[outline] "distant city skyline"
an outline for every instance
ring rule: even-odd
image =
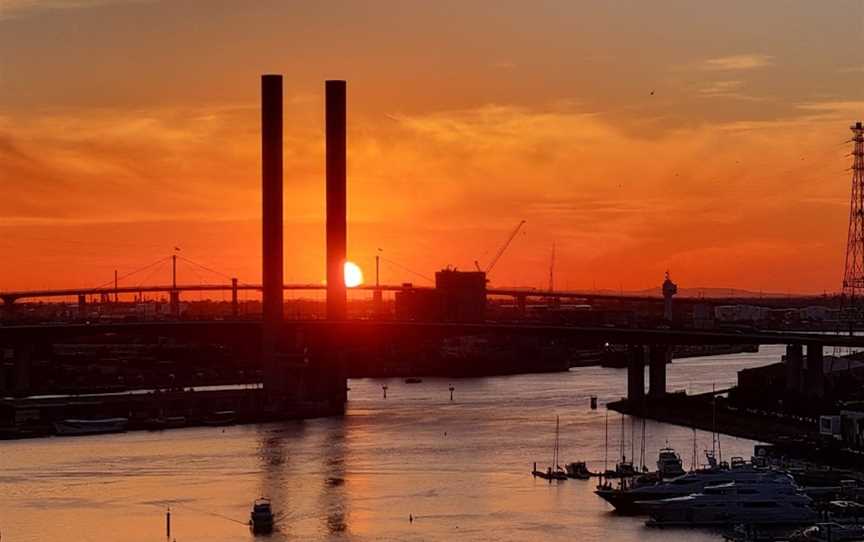
[[[849,209],[849,125],[864,116],[864,5],[860,2],[726,2],[721,5],[686,2],[535,2],[331,3],[62,0],[0,0],[0,252],[0,290],[95,285],[170,253],[177,246],[198,261],[252,283],[260,278],[260,206],[259,75],[285,73],[285,282],[320,282],[324,275],[323,80],[348,79],[348,255],[373,282],[375,253],[428,276],[447,264],[467,269],[490,260],[520,219],[528,222],[490,276],[493,285],[546,286],[552,245],[556,244],[555,284],[564,289],[639,290],[659,285],[667,268],[681,288],[715,287],[815,293],[840,290]],[[423,281],[396,267],[382,265],[382,282]]]

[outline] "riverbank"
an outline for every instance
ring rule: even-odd
[[[53,436],[56,432],[56,424],[69,419],[97,420],[102,419],[126,420],[117,430],[150,430],[169,427],[174,429],[184,427],[227,425],[303,419],[342,414],[344,410],[341,404],[323,400],[288,401],[275,402],[261,386],[235,385],[167,390],[132,390],[120,393],[39,396],[20,398],[0,398],[0,439],[13,439]]]

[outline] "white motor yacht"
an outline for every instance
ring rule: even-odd
[[[646,524],[653,526],[721,526],[738,524],[755,525],[795,525],[810,524],[818,519],[818,515],[812,508],[812,499],[798,492],[797,487],[790,481],[775,480],[758,482],[733,482],[704,488],[702,492],[689,495],[640,503],[647,511],[650,518]]]
[[[671,479],[685,474],[683,467],[683,463],[679,455],[671,448],[667,446],[659,450],[657,465],[659,480],[666,480]]]
[[[760,469],[748,465],[733,469],[723,469],[719,468],[699,470],[665,481],[631,487],[614,488],[610,486],[599,487],[594,493],[608,502],[618,511],[624,513],[637,513],[642,511],[641,506],[635,503],[642,501],[646,501],[685,496],[700,492],[706,487],[734,482],[753,482],[779,480],[792,484],[793,480],[791,476],[782,472]]]

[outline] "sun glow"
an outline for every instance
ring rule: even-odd
[[[346,261],[344,265],[344,281],[347,288],[355,287],[363,284],[363,273],[360,267],[356,264],[354,262]]]

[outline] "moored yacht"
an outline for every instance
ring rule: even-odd
[[[657,472],[660,480],[668,480],[685,474],[683,467],[683,463],[680,457],[675,450],[667,446],[659,450],[657,465]]]
[[[864,526],[855,524],[844,524],[828,522],[823,522],[797,531],[789,536],[790,542],[848,542],[864,540]]]
[[[753,525],[794,525],[811,524],[819,517],[812,507],[813,500],[799,492],[791,480],[784,481],[779,480],[752,482],[733,482],[703,488],[702,492],[685,496],[651,501],[638,502],[648,513],[650,519],[645,523],[650,526],[720,526],[740,524]]]
[[[611,504],[618,512],[627,513],[637,513],[642,511],[642,506],[637,502],[656,500],[675,497],[681,497],[700,492],[707,487],[734,482],[750,482],[754,483],[779,480],[792,484],[793,480],[789,475],[775,471],[768,471],[750,466],[744,466],[734,469],[708,469],[691,472],[668,481],[629,487],[614,488],[610,486],[601,486],[594,492],[599,496]]]

